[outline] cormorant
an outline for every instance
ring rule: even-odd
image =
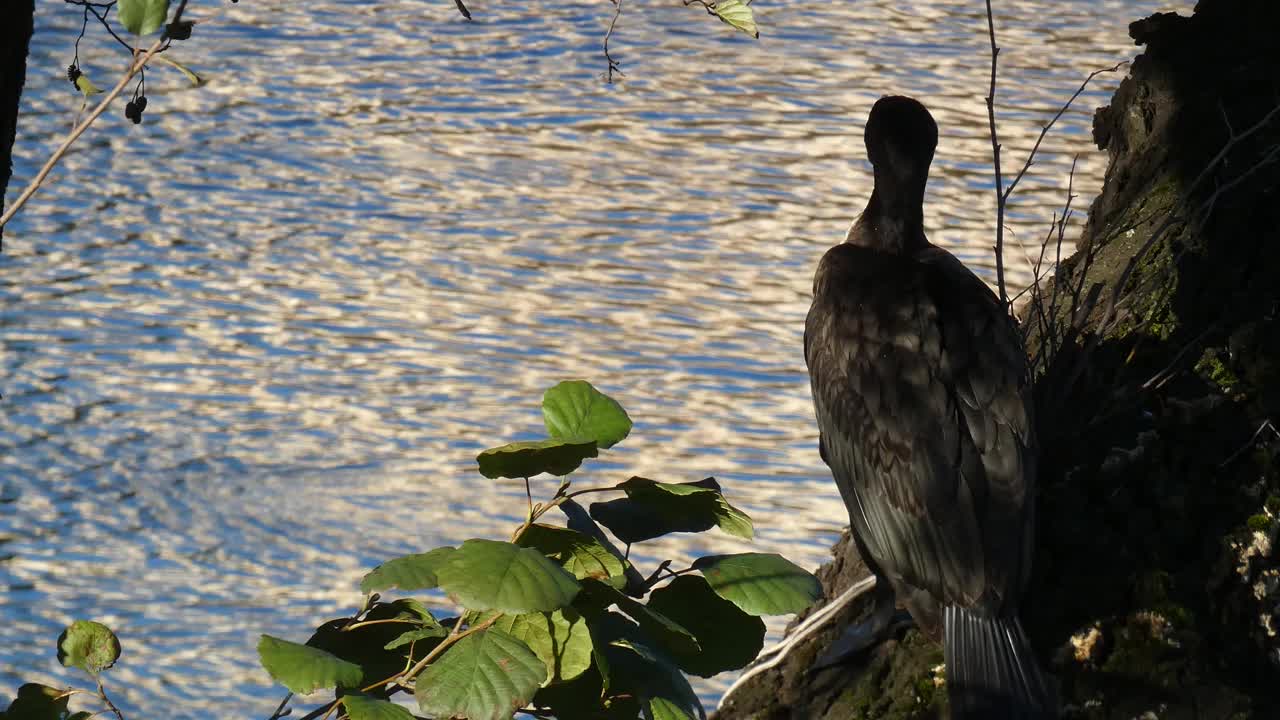
[[[862,648],[888,628],[897,598],[925,634],[943,643],[953,718],[1050,718],[1053,703],[1018,619],[1019,600],[1029,575],[1033,546],[1036,457],[1027,360],[1017,329],[1000,299],[953,255],[929,242],[923,231],[923,201],[928,172],[937,142],[937,125],[924,105],[908,97],[883,97],[873,105],[863,136],[874,174],[874,188],[865,209],[841,243],[827,251],[817,268],[804,342],[823,459],[829,466],[849,512],[852,535],[862,557],[877,578],[874,619],[854,631]]]

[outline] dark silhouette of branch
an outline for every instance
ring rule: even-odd
[[[1000,50],[996,43],[991,0],[985,1],[991,52],[989,92],[986,97],[991,141],[993,152],[993,163],[997,204],[996,242],[994,248],[999,299],[1003,305],[1009,305],[1004,275],[1003,252],[1004,219],[1006,194],[1003,192],[1000,153],[1001,147],[998,138],[994,106],[996,88],[998,57]]]
[[[613,80],[613,75],[616,71],[619,75],[624,75],[620,69],[618,63],[614,60],[610,54],[608,44],[621,12],[622,4],[622,0],[611,0],[615,6],[615,13],[612,19],[603,41],[603,52],[607,62],[607,72],[606,81],[611,84]]]
[[[1049,131],[1069,108],[1095,77],[1103,73],[1114,72],[1127,65],[1129,61],[1122,61],[1111,67],[1097,70],[1090,73],[1075,92],[1042,129],[1023,166],[1003,193],[1003,198],[1006,203],[1016,187],[1033,164],[1034,159],[1044,139]]]

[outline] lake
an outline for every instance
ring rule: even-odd
[[[623,403],[636,423],[629,440],[583,467],[580,482],[615,483],[635,474],[677,482],[717,476],[730,499],[756,519],[753,544],[717,534],[672,537],[632,549],[643,571],[666,556],[685,561],[707,552],[777,551],[810,568],[823,562],[847,517],[819,455],[800,340],[816,260],[842,237],[871,190],[860,130],[873,101],[885,93],[913,94],[932,108],[942,130],[926,207],[927,233],[991,279],[994,213],[986,107],[989,53],[982,3],[966,1],[756,2],[759,42],[680,2],[626,2],[609,47],[625,75],[607,84],[600,43],[614,12],[609,2],[470,3],[476,21],[465,22],[449,0],[192,2],[188,17],[214,17],[171,53],[208,78],[198,89],[164,65],[147,72],[149,104],[141,127],[126,121],[120,101],[80,141],[7,231],[0,263],[0,584],[0,691],[11,694],[22,680],[86,684],[56,663],[54,645],[62,626],[79,617],[104,621],[120,633],[125,653],[107,683],[126,715],[184,718],[268,716],[284,692],[259,668],[254,647],[261,632],[303,641],[318,622],[356,608],[361,574],[389,557],[476,537],[504,537],[524,515],[523,483],[485,480],[474,469],[479,449],[541,434],[540,392],[561,379],[586,378]],[[1190,11],[1191,0],[1022,0],[996,2],[1002,50],[998,99],[1006,174],[1017,170],[1043,125],[1089,73],[1134,55],[1126,24],[1157,10]],[[1055,212],[1062,210],[1073,156],[1078,210],[1098,191],[1107,158],[1090,143],[1091,116],[1120,79],[1102,75],[1050,134],[1011,208],[1006,258],[1011,287],[1025,286]],[[73,122],[81,100],[64,76],[80,26],[78,7],[40,0],[9,196],[14,199]],[[79,47],[81,67],[101,87],[111,87],[127,56],[93,24]],[[710,699],[733,678],[698,683]],[[556,483],[542,478],[533,489],[547,497]]]

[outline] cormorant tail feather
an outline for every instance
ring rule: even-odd
[[[993,617],[955,606],[947,606],[944,612],[944,654],[952,720],[1045,720],[1056,717],[1054,702],[1017,617]]]

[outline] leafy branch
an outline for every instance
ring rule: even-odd
[[[408,711],[390,700],[397,693],[412,693],[423,715],[484,720],[510,719],[514,708],[535,716],[603,715],[614,717],[659,716],[673,720],[700,718],[705,715],[683,672],[710,676],[747,665],[763,645],[764,626],[759,616],[802,611],[821,594],[814,576],[775,554],[745,553],[701,557],[688,567],[672,571],[669,559],[643,581],[628,559],[605,536],[605,528],[627,546],[672,532],[700,532],[714,527],[747,540],[754,534],[750,518],[725,500],[715,479],[673,484],[636,477],[612,485],[574,488],[570,477],[585,460],[625,439],[632,422],[619,404],[584,381],[568,381],[547,390],[542,402],[547,439],[493,447],[477,455],[477,469],[488,478],[524,481],[529,511],[508,542],[480,539],[391,559],[368,573],[360,585],[366,597],[359,613],[322,624],[304,645],[264,635],[259,645],[260,660],[271,676],[297,695],[333,687],[336,697],[303,717],[412,718]],[[410,597],[387,601],[380,594],[389,591],[441,590],[457,608],[453,616],[437,620],[423,600]],[[547,474],[561,478],[553,495],[535,504],[529,479]],[[581,508],[576,499],[599,492],[621,496]],[[554,507],[563,510],[570,528],[544,522]],[[271,717],[286,713],[287,697]]]

